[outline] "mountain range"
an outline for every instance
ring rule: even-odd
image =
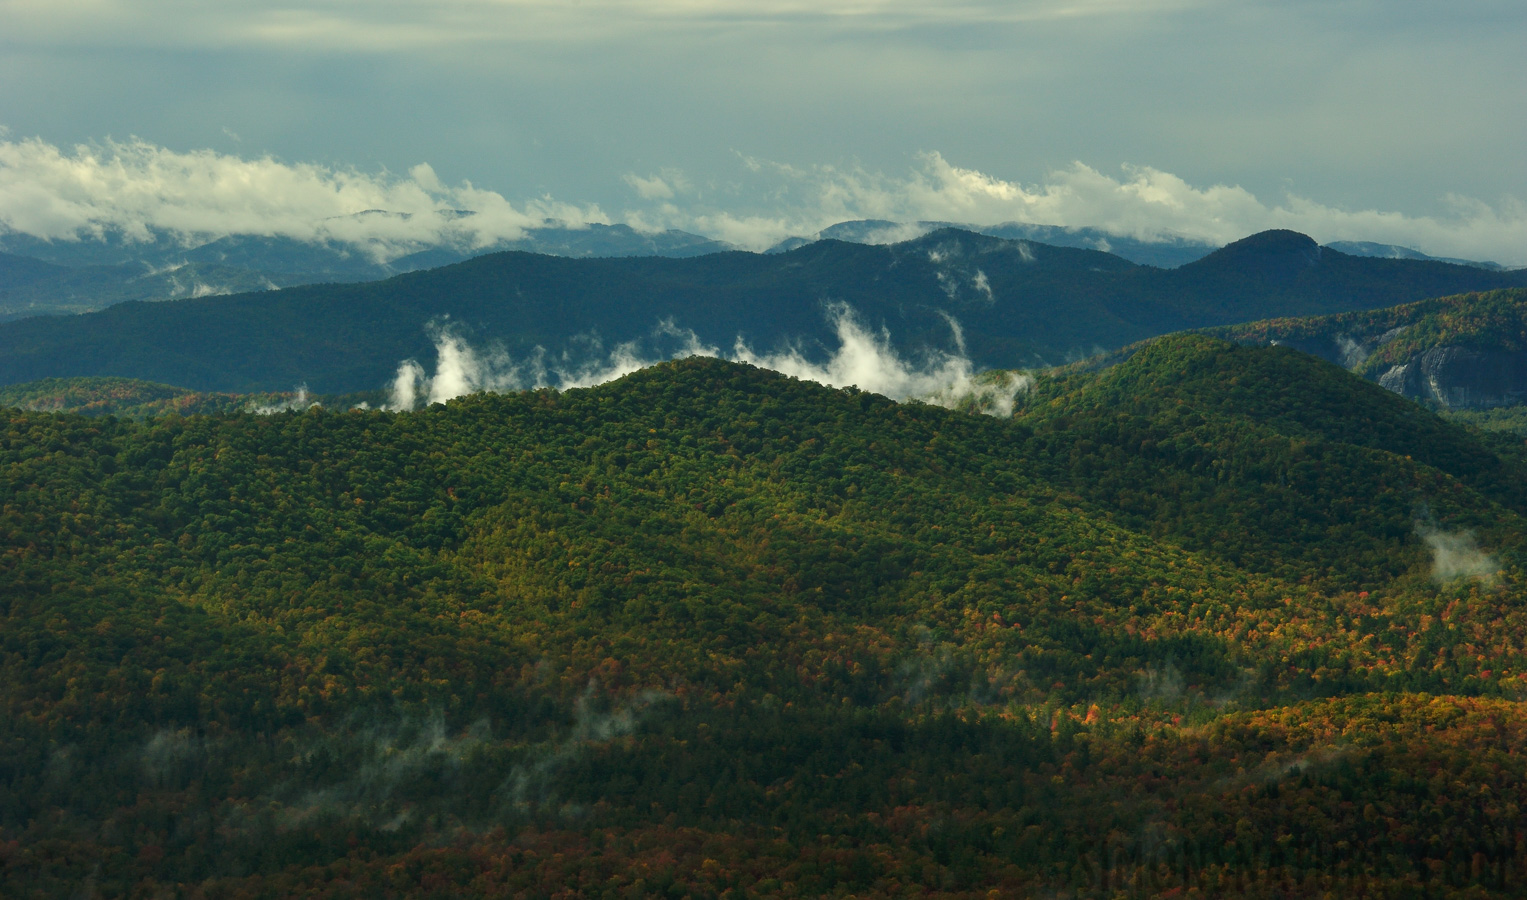
[[[1325,248],[1294,232],[1267,232],[1241,240],[1175,270],[1136,265],[1111,254],[944,229],[896,244],[874,246],[826,239],[779,254],[718,253],[690,258],[574,259],[509,251],[372,283],[311,285],[257,293],[156,303],[123,303],[90,315],[29,318],[0,325],[0,385],[71,376],[129,377],[211,391],[280,391],[304,383],[325,394],[377,390],[389,383],[402,359],[428,359],[443,327],[520,361],[536,358],[575,368],[627,344],[627,353],[663,359],[680,339],[725,350],[740,341],[759,352],[791,348],[804,358],[825,359],[839,348],[842,317],[850,315],[908,359],[943,354],[967,356],[977,368],[1025,368],[1065,362],[1164,333],[1288,316],[1306,316],[1380,308],[1423,298],[1527,285],[1527,271],[1507,272],[1422,260],[1356,257]]]
[[[653,256],[683,258],[733,250],[730,244],[681,231],[639,232],[625,225],[594,224],[575,228],[549,222],[518,239],[482,246],[449,240],[398,247],[349,243],[334,239],[301,239],[237,234],[200,241],[162,230],[132,237],[115,232],[74,240],[43,240],[19,233],[0,234],[0,321],[40,314],[68,314],[90,311],[128,300],[168,300],[317,283],[369,281],[457,262],[489,253],[514,250],[574,258]],[[1173,268],[1205,257],[1219,245],[1171,235],[1148,240],[1110,234],[1100,229],[1009,223],[979,227],[945,222],[901,223],[879,220],[840,222],[809,237],[791,237],[765,252],[779,253],[825,239],[874,244],[896,243],[950,227],[992,236],[1057,246],[1102,250],[1141,265]],[[1410,248],[1370,242],[1338,241],[1327,246],[1348,255],[1421,260],[1434,259]],[[1497,264],[1444,258],[1444,262],[1501,270]],[[392,215],[376,209],[350,219]],[[38,267],[39,260],[61,268]]]
[[[525,237],[484,247],[446,244],[429,246],[381,259],[355,245],[335,240],[306,241],[280,237],[233,235],[198,244],[164,231],[138,241],[111,234],[95,240],[47,241],[16,233],[0,235],[0,321],[33,315],[87,312],[129,300],[165,300],[238,293],[302,284],[371,281],[401,273],[442,266],[492,252],[514,250],[575,258],[641,256],[687,257],[730,250],[730,245],[677,230],[650,233],[637,231],[625,225],[592,224],[580,229],[551,225],[527,233]]]

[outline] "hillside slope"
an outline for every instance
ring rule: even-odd
[[[1244,343],[1276,343],[1290,346],[1344,366],[1400,394],[1443,409],[1470,409],[1520,405],[1527,397],[1527,289],[1512,289],[1450,296],[1379,310],[1300,319],[1275,319],[1210,332]]]
[[[1341,370],[1293,353],[1189,335],[1164,339],[1109,372],[1042,381],[1014,421],[823,388],[750,367],[702,357],[661,365],[590,390],[473,396],[415,413],[331,412],[157,418],[143,423],[7,410],[0,422],[0,843],[10,892],[49,897],[89,879],[101,893],[200,891],[210,895],[548,892],[892,896],[1195,891],[1220,895],[1517,891],[1527,863],[1516,811],[1527,803],[1527,618],[1523,612],[1523,460]]]

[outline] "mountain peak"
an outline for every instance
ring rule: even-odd
[[[1290,230],[1276,229],[1258,233],[1229,244],[1201,259],[1182,267],[1182,271],[1217,272],[1233,273],[1238,277],[1250,276],[1278,281],[1296,278],[1303,272],[1317,266],[1320,262],[1324,251],[1316,241],[1304,234]]]
[[[1255,253],[1262,254],[1270,253],[1295,254],[1316,258],[1320,256],[1321,248],[1314,239],[1299,232],[1285,229],[1273,229],[1254,234],[1229,244],[1217,252]]]

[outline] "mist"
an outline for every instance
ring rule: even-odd
[[[271,415],[283,412],[300,412],[322,404],[310,397],[306,383],[296,387],[291,397],[264,404],[254,403],[249,406],[249,411],[257,415]]]
[[[1009,418],[1019,396],[1032,383],[1028,375],[1003,371],[977,372],[967,353],[959,322],[948,316],[955,352],[928,348],[914,361],[902,357],[892,345],[889,331],[869,329],[846,304],[834,304],[826,312],[839,346],[822,362],[814,361],[798,347],[771,353],[758,353],[739,337],[728,354],[702,342],[694,332],[666,320],[656,326],[646,340],[623,342],[607,352],[593,338],[581,358],[565,352],[555,359],[540,347],[525,359],[515,360],[500,346],[474,347],[449,323],[430,325],[437,355],[433,375],[414,358],[401,361],[390,387],[387,410],[405,411],[479,392],[507,392],[547,387],[559,390],[589,387],[605,383],[669,359],[705,356],[746,363],[835,388],[852,386],[899,401],[915,401]],[[666,353],[657,353],[652,344],[676,345]]]
[[[1429,524],[1419,524],[1416,530],[1432,553],[1432,579],[1440,584],[1462,579],[1476,580],[1490,586],[1495,583],[1500,567],[1498,560],[1492,555],[1481,550],[1472,531],[1446,531]]]

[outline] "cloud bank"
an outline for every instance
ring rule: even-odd
[[[1162,14],[1207,5],[1211,0],[969,0],[932,6],[920,0],[790,0],[760,4],[743,0],[589,0],[573,4],[526,0],[438,0],[425,4],[378,0],[367,3],[309,0],[298,7],[245,0],[191,5],[163,0],[145,0],[131,4],[84,0],[54,0],[46,3],[12,0],[1,5],[18,37],[37,43],[76,45],[108,40],[151,46],[268,46],[338,51],[364,51],[457,47],[537,41],[584,44],[629,39],[633,32],[733,31],[761,27],[827,27],[864,32],[967,25],[1014,24]]]
[[[570,227],[609,221],[596,207],[581,207],[545,198],[515,205],[496,192],[479,189],[468,183],[444,185],[427,163],[414,166],[405,177],[302,163],[290,164],[268,157],[247,159],[206,150],[181,153],[136,139],[77,146],[68,151],[36,139],[0,142],[0,229],[55,241],[115,236],[146,242],[165,232],[189,245],[229,235],[275,236],[309,242],[332,241],[354,245],[381,261],[428,246],[447,245],[481,248],[521,237],[551,220]]]
[[[840,346],[822,362],[814,362],[797,348],[771,354],[758,354],[739,338],[729,355],[702,343],[694,333],[666,321],[658,325],[651,337],[679,342],[666,356],[646,351],[640,341],[624,342],[605,355],[596,348],[575,361],[568,353],[554,360],[543,349],[525,360],[516,361],[500,347],[474,348],[447,323],[432,325],[437,360],[432,376],[414,359],[403,360],[396,372],[386,408],[392,411],[407,411],[474,393],[515,391],[543,387],[562,389],[588,387],[611,381],[664,360],[701,356],[728,358],[837,388],[852,386],[900,401],[914,400],[1003,417],[1011,416],[1018,396],[1031,385],[1027,376],[1001,371],[977,373],[966,353],[959,323],[949,318],[957,352],[928,350],[917,363],[902,358],[891,345],[889,333],[869,331],[846,305],[836,305],[828,313]]]
[[[742,157],[748,184],[724,192],[696,184],[674,169],[623,176],[638,204],[619,218],[641,232],[678,228],[760,251],[789,236],[811,236],[838,222],[870,218],[902,223],[933,221],[985,225],[1013,222],[1096,229],[1148,242],[1178,238],[1223,244],[1272,227],[1299,230],[1322,242],[1360,240],[1404,245],[1435,255],[1527,265],[1527,205],[1509,197],[1493,206],[1470,198],[1449,197],[1450,215],[1433,217],[1375,210],[1349,211],[1290,194],[1270,203],[1235,185],[1196,186],[1152,166],[1125,167],[1116,178],[1078,161],[1031,185],[955,165],[932,151],[905,174],[891,175],[855,167],[796,167]],[[164,234],[189,245],[233,234],[347,243],[379,262],[434,245],[483,250],[549,225],[576,227],[615,221],[598,207],[542,197],[516,203],[470,182],[445,185],[427,163],[420,163],[401,176],[261,158],[249,159],[208,150],[178,152],[135,139],[61,148],[38,139],[0,140],[0,229],[50,240],[74,240],[115,236],[143,242]],[[892,225],[875,239],[890,241],[915,236],[915,225]],[[730,208],[716,205],[717,195],[736,201]]]
[[[1289,193],[1271,204],[1239,186],[1198,187],[1173,174],[1148,166],[1125,166],[1117,178],[1078,161],[1048,174],[1042,183],[1024,184],[953,164],[936,151],[920,155],[917,166],[902,176],[850,167],[821,166],[802,168],[744,157],[746,169],[768,186],[768,194],[795,199],[775,210],[748,214],[684,204],[682,194],[654,209],[627,213],[627,220],[650,227],[676,227],[700,232],[758,250],[793,235],[810,236],[833,224],[853,219],[881,219],[896,222],[935,221],[987,225],[1015,222],[1066,227],[1093,227],[1114,235],[1150,242],[1179,237],[1221,245],[1267,229],[1285,228],[1303,232],[1323,243],[1341,240],[1365,240],[1414,247],[1432,255],[1491,260],[1527,266],[1527,205],[1510,197],[1493,206],[1471,198],[1447,197],[1451,215],[1440,218],[1377,210],[1344,210]],[[891,228],[887,240],[903,232]]]

